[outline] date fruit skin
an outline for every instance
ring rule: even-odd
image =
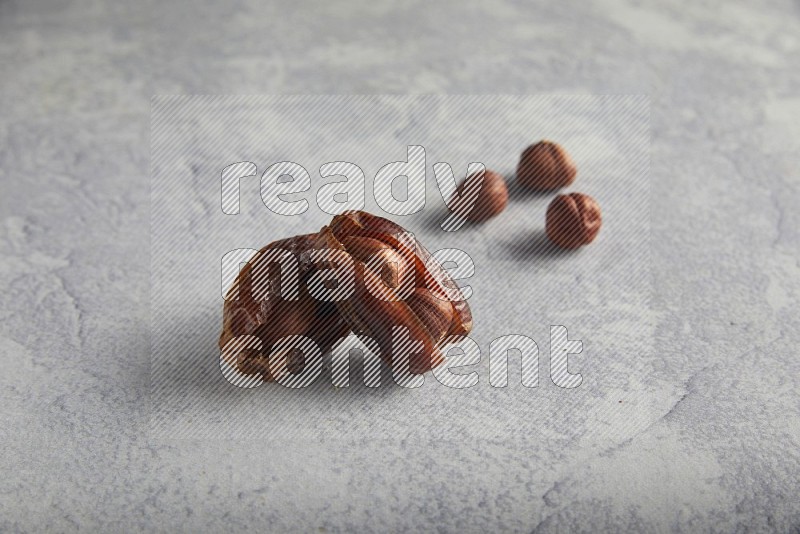
[[[393,327],[406,328],[412,340],[422,342],[422,352],[409,354],[409,371],[415,374],[423,373],[445,362],[440,347],[449,336],[465,335],[472,330],[472,317],[470,309],[447,272],[437,263],[431,260],[431,254],[402,227],[386,219],[361,211],[350,211],[336,216],[321,233],[329,247],[345,251],[353,257],[356,273],[356,290],[351,298],[337,302],[339,310],[355,333],[369,336],[377,342],[383,359],[390,367],[394,362],[393,350],[403,350],[393,346]],[[390,261],[381,263],[369,260],[377,254]]]
[[[571,158],[565,149],[556,143],[545,140],[529,146],[522,153],[517,170],[517,182],[524,187],[540,190],[550,190],[565,187],[573,183],[577,173],[577,169]]]
[[[222,350],[231,339],[244,335],[253,335],[261,340],[263,351],[244,350],[230,363],[246,374],[260,374],[265,381],[273,379],[269,370],[268,357],[270,349],[279,338],[292,335],[303,335],[313,340],[323,353],[329,351],[336,342],[350,333],[350,329],[333,302],[319,301],[310,295],[305,282],[318,268],[310,261],[309,254],[312,250],[321,248],[318,234],[306,234],[273,242],[259,250],[241,271],[227,295],[223,310],[223,330],[218,344]],[[298,259],[299,275],[299,298],[295,300],[286,299],[280,292],[282,272],[277,266],[270,266],[266,271],[267,279],[260,278],[260,273],[264,273],[266,253],[276,248],[291,252]],[[292,372],[302,370],[304,361],[301,354],[297,352],[289,356],[287,368]],[[260,295],[255,286],[263,282],[269,290],[268,298],[255,298]]]
[[[469,307],[449,274],[432,258],[430,253],[400,226],[386,219],[361,211],[349,211],[337,216],[318,232],[276,241],[262,248],[241,271],[226,297],[223,312],[223,328],[219,343],[221,349],[238,336],[251,335],[261,340],[262,350],[244,349],[228,362],[244,374],[260,374],[265,381],[274,379],[269,368],[269,355],[275,342],[284,336],[301,335],[311,338],[325,354],[337,342],[351,333],[372,338],[377,342],[383,360],[391,366],[395,363],[394,352],[405,348],[394,346],[393,327],[404,327],[412,343],[421,343],[421,350],[410,351],[408,371],[414,374],[423,373],[445,362],[440,348],[449,336],[468,334],[472,328],[472,316]],[[306,281],[319,270],[328,267],[323,263],[314,263],[310,257],[312,251],[323,249],[345,252],[353,261],[355,285],[353,293],[346,299],[330,302],[317,300],[309,293]],[[299,260],[299,299],[286,299],[280,290],[283,274],[276,264],[266,268],[269,250],[287,250]],[[305,363],[299,351],[289,355],[283,372],[301,372]],[[255,286],[263,287],[265,282],[269,290],[265,300]]]
[[[508,201],[508,190],[503,176],[496,172],[487,169],[483,174],[483,181],[479,181],[480,173],[474,173],[468,176],[458,187],[458,195],[463,195],[465,191],[471,196],[469,189],[477,187],[479,182],[480,188],[472,205],[471,199],[462,197],[455,199],[451,204],[454,213],[463,215],[468,221],[477,222],[483,222],[499,214],[506,208]]]
[[[596,238],[602,224],[602,217],[599,205],[592,197],[581,193],[572,193],[555,197],[548,207],[546,215],[546,232],[550,240],[560,247],[567,249],[574,249],[589,244]]]

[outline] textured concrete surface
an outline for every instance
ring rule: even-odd
[[[800,237],[800,5],[786,0],[747,5],[698,2],[662,5],[614,0],[578,4],[512,2],[391,5],[240,1],[167,6],[145,2],[125,7],[71,0],[57,3],[0,0],[0,176],[2,180],[0,373],[0,531],[114,531],[367,530],[660,531],[796,531],[800,526],[796,495],[800,473],[799,253]],[[171,93],[537,93],[647,93],[651,104],[652,353],[642,355],[617,346],[621,374],[612,386],[597,382],[595,411],[576,410],[566,394],[564,409],[587,429],[581,436],[555,432],[551,412],[535,412],[537,435],[513,431],[524,412],[508,409],[508,432],[487,434],[470,427],[441,425],[434,435],[398,425],[398,432],[370,435],[333,420],[344,432],[240,440],[168,439],[151,433],[149,194],[150,96]],[[425,400],[419,412],[445,421],[447,413]],[[537,394],[551,408],[556,397],[543,386]]]

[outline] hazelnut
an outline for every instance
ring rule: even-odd
[[[523,186],[535,189],[545,190],[561,188],[569,185],[574,181],[577,170],[569,154],[559,145],[550,141],[541,141],[526,148],[521,156],[517,171],[517,181]]]
[[[572,193],[567,195],[560,195],[554,198],[546,211],[546,233],[551,241],[562,248],[573,249],[590,243],[594,240],[600,229],[602,222],[600,206],[592,197],[581,193]]]
[[[452,211],[457,214],[462,215],[468,220],[474,222],[479,222],[487,220],[501,213],[506,207],[508,200],[508,191],[503,176],[496,172],[487,169],[484,173],[473,173],[466,178],[459,186],[457,192],[458,196],[452,203]],[[481,174],[483,174],[483,180],[481,184],[480,180]],[[473,190],[479,187],[477,191]]]

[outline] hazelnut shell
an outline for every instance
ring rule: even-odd
[[[451,202],[451,209],[454,213],[463,214],[466,219],[473,222],[483,222],[499,214],[506,208],[508,201],[508,190],[503,176],[496,172],[487,169],[483,174],[483,181],[480,182],[481,173],[474,173],[468,176],[459,186],[457,190],[458,197]],[[468,189],[480,187],[476,193]],[[477,194],[474,203],[470,197]],[[464,197],[466,189],[467,196]]]
[[[526,148],[522,153],[517,170],[517,182],[524,187],[541,190],[550,190],[565,187],[573,183],[577,173],[577,169],[571,158],[565,149],[556,143],[549,141],[541,141]]]
[[[560,195],[554,198],[548,207],[546,215],[546,232],[550,240],[560,247],[567,249],[574,249],[591,243],[596,237],[602,224],[601,210],[598,203],[590,196],[580,193],[572,193],[565,195]]]

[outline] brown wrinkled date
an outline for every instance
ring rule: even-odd
[[[422,343],[422,351],[409,354],[410,373],[422,373],[444,362],[439,346],[447,337],[453,335],[465,335],[471,331],[472,321],[470,309],[450,277],[431,257],[430,253],[400,226],[386,219],[361,211],[337,215],[321,233],[330,247],[347,251],[355,260],[356,288],[352,298],[337,303],[339,309],[349,325],[358,334],[367,335],[376,341],[387,364],[392,364],[393,348],[404,349],[393,345],[393,327],[403,327],[407,329],[413,341]]]
[[[260,373],[264,379],[270,379],[268,357],[274,342],[285,336],[299,334],[307,336],[317,343],[324,354],[339,340],[351,332],[371,338],[377,342],[382,359],[389,365],[393,364],[396,350],[409,354],[409,371],[416,374],[425,372],[445,361],[439,349],[449,335],[465,335],[471,331],[472,319],[469,307],[449,275],[431,257],[430,253],[400,226],[386,219],[361,211],[352,211],[338,215],[319,232],[272,243],[259,252],[240,273],[225,304],[223,332],[219,342],[222,349],[235,336],[253,334],[262,341],[263,352],[241,351],[235,363],[240,372],[251,374]],[[259,265],[267,250],[288,248],[300,258],[300,299],[289,302],[282,297],[275,302],[260,301],[250,294]],[[309,293],[306,282],[327,265],[312,261],[313,251],[324,249],[337,251],[353,261],[354,289],[349,298],[332,302],[319,301]],[[280,281],[270,268],[268,279],[271,290],[279,287]],[[288,368],[292,373],[302,367],[302,363]],[[231,298],[239,287],[239,299]],[[398,337],[398,330],[406,334]]]

